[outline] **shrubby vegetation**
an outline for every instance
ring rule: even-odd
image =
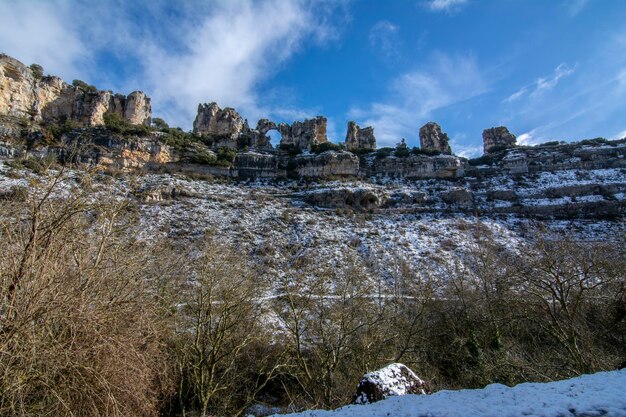
[[[123,118],[117,113],[110,112],[104,114],[104,120],[105,126],[114,132],[124,135],[144,136],[150,133],[150,129],[148,126],[132,124]]]
[[[278,148],[281,151],[285,152],[291,157],[293,157],[301,154],[302,150],[298,147],[292,144],[280,144]]]
[[[416,147],[411,148],[411,152],[413,155],[417,155],[434,156],[441,155],[441,151],[433,149],[423,149]]]
[[[324,143],[315,144],[311,145],[311,152],[318,154],[328,151],[339,151],[344,149],[341,145],[329,142],[322,142]]]
[[[512,383],[557,379],[614,367],[626,354],[626,295],[623,246],[599,242],[582,242],[536,233],[526,246],[516,251],[494,241],[485,229],[467,227],[477,242],[463,252],[464,263],[425,261],[419,269],[398,258],[380,266],[377,259],[363,258],[356,252],[325,260],[311,247],[272,248],[279,255],[271,268],[210,234],[195,241],[139,241],[135,201],[110,198],[91,199],[95,177],[84,173],[76,187],[61,170],[56,173],[44,169],[41,182],[0,204],[0,336],[0,416],[56,415],[67,416],[245,415],[250,403],[269,403],[292,408],[334,407],[348,403],[361,374],[395,361],[403,361],[436,389],[481,387],[490,382]],[[263,297],[273,283],[276,297]]]
[[[81,80],[76,79],[72,81],[72,85],[85,92],[90,93],[97,93],[98,89],[94,86],[87,83]]]

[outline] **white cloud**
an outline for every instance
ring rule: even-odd
[[[392,82],[390,87],[389,96],[386,100],[374,103],[368,108],[354,108],[350,110],[349,116],[355,119],[362,125],[370,125],[374,127],[378,143],[382,146],[393,146],[403,137],[409,140],[416,138],[421,124],[426,123],[435,110],[472,98],[487,91],[488,85],[480,70],[476,59],[472,56],[450,56],[443,54],[437,54],[420,69],[403,74]]]
[[[220,4],[196,26],[190,29],[184,38],[182,51],[174,53],[158,45],[152,45],[145,57],[147,78],[153,87],[155,101],[168,106],[167,117],[181,124],[193,117],[198,102],[211,101],[234,107],[252,119],[272,112],[258,95],[258,84],[275,74],[283,63],[296,53],[304,41],[314,38],[322,39],[330,34],[318,17],[300,3],[267,0],[262,2],[245,2]],[[263,16],[261,25],[258,17]]]
[[[21,60],[41,63],[48,72],[58,74],[69,80],[89,72],[93,62],[103,54],[119,59],[119,69],[125,73],[123,81],[110,77],[100,67],[95,78],[104,82],[105,86],[85,78],[103,88],[113,88],[125,92],[141,88],[151,96],[155,113],[172,124],[190,128],[198,103],[216,101],[222,106],[234,107],[251,119],[272,114],[272,103],[259,93],[261,83],[276,74],[304,45],[326,43],[337,35],[334,23],[341,18],[343,2],[327,0],[314,0],[310,2],[271,0],[221,0],[213,2],[178,2],[174,5],[164,0],[129,2],[114,0],[93,3],[52,0],[44,2],[14,2],[0,0],[0,45],[12,45],[5,52]]]
[[[616,140],[626,138],[626,129],[622,131],[613,136],[611,139]]]
[[[536,128],[532,130],[524,133],[517,136],[517,144],[525,146],[531,146],[539,144],[545,141],[543,141],[543,140],[537,137],[536,138],[537,132]]]
[[[526,95],[528,91],[528,87],[522,87],[522,88],[508,97],[503,100],[503,102],[509,103],[517,100],[521,98],[525,95]]]
[[[461,134],[456,134],[450,141],[450,145],[453,153],[456,155],[467,158],[473,158],[483,155],[483,145],[470,145],[466,144],[467,135]]]
[[[16,58],[28,65],[32,63],[42,64],[46,73],[57,75],[70,79],[77,78],[82,74],[79,64],[89,56],[84,45],[70,19],[63,19],[63,15],[68,11],[68,5],[64,3],[56,4],[45,2],[30,2],[0,1],[0,51]]]
[[[574,73],[574,68],[571,67],[564,63],[558,65],[550,76],[538,78],[536,81],[529,85],[523,87],[514,93],[502,100],[503,103],[510,103],[518,100],[525,96],[536,97],[540,95],[546,91],[551,90],[558,84],[561,79]]]
[[[370,30],[369,37],[369,42],[372,47],[381,52],[387,58],[393,58],[399,56],[398,47],[400,40],[398,35],[399,31],[399,27],[386,20],[378,21]]]
[[[439,12],[443,11],[448,12],[455,10],[464,5],[469,1],[467,0],[430,0],[426,2],[427,8],[435,12]]]
[[[565,2],[565,6],[567,11],[570,16],[574,16],[580,13],[584,8],[588,2],[590,0],[566,0]]]

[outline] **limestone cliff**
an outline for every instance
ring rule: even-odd
[[[507,128],[502,126],[485,129],[482,134],[483,140],[484,154],[500,150],[514,147],[516,144],[516,136],[510,133]]]
[[[310,149],[311,145],[324,143],[329,141],[326,135],[327,127],[327,119],[321,115],[313,119],[308,119],[301,122],[297,121],[290,125],[281,122],[278,126],[278,131],[281,133],[282,137],[280,144],[282,146],[293,146],[300,149]]]
[[[442,132],[441,128],[436,122],[429,122],[420,128],[419,133],[421,149],[429,151],[437,151],[447,155],[452,153],[449,143],[449,139],[447,134]]]
[[[372,150],[376,149],[376,139],[374,135],[374,129],[370,126],[362,128],[353,121],[349,121],[348,124],[345,142],[346,149],[351,150]]]
[[[227,107],[222,109],[214,102],[207,104],[199,104],[196,118],[193,123],[193,132],[205,136],[212,136],[216,141],[215,146],[220,147],[222,146],[234,149],[238,148],[238,139],[244,129],[244,120],[235,109]]]
[[[44,76],[15,59],[4,55],[0,55],[0,116],[5,120],[5,124],[20,122],[28,122],[49,124],[54,123],[62,123],[69,120],[81,126],[95,126],[104,124],[104,114],[114,113],[130,123],[149,125],[151,117],[151,108],[150,99],[142,92],[137,91],[126,96],[108,91],[101,91],[82,82],[75,82],[73,86],[54,76]]]

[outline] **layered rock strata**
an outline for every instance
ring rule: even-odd
[[[81,82],[71,85],[54,76],[43,76],[15,59],[0,54],[0,116],[11,118],[16,122],[54,123],[58,124],[69,120],[81,126],[95,126],[104,124],[104,114],[116,114],[122,119],[134,124],[149,125],[151,118],[151,101],[143,92],[137,91],[126,96],[108,91],[101,91]]]
[[[516,136],[510,133],[507,128],[502,126],[485,129],[482,134],[483,140],[483,148],[485,154],[501,150],[515,147],[516,143]]]
[[[433,151],[439,152],[448,155],[452,153],[449,143],[449,139],[447,134],[442,132],[441,128],[436,122],[429,122],[420,128],[419,132],[420,142],[420,146],[422,150]]]
[[[376,140],[373,127],[369,126],[364,128],[359,127],[354,121],[350,121],[348,124],[345,142],[346,149],[351,150],[376,150]]]
[[[282,136],[280,143],[281,147],[292,146],[301,149],[310,149],[312,145],[328,142],[327,133],[327,119],[321,115],[313,119],[307,119],[303,121],[297,121],[289,125],[281,122],[278,126],[278,130]]]

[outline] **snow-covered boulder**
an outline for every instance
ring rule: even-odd
[[[393,396],[397,396],[409,394],[430,394],[427,383],[418,377],[413,371],[403,364],[395,363],[387,366],[379,370],[364,375],[359,384],[353,400],[353,404],[366,404],[378,401]]]

